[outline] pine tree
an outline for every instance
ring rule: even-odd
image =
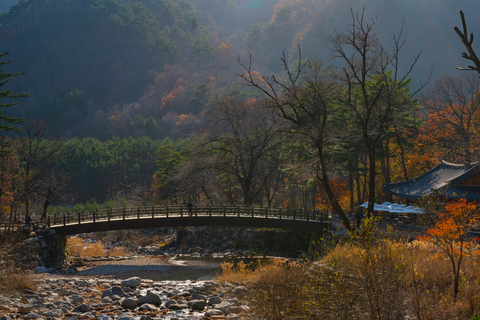
[[[25,121],[21,118],[17,117],[11,117],[4,114],[4,108],[8,108],[19,104],[19,102],[13,100],[21,97],[26,97],[29,95],[19,94],[14,94],[9,90],[1,91],[4,85],[6,84],[16,76],[24,74],[22,73],[4,73],[2,68],[0,71],[0,131],[6,130],[7,131],[12,131],[16,132],[22,130],[18,128],[15,125]],[[12,61],[0,61],[0,69],[1,67],[8,64]],[[9,52],[0,53],[0,59],[4,59]]]

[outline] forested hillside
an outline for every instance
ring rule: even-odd
[[[407,180],[423,173],[443,160],[466,163],[480,160],[478,77],[473,73],[454,69],[470,64],[460,53],[466,50],[452,27],[463,24],[458,11],[465,10],[470,32],[480,33],[480,26],[474,13],[480,10],[480,4],[463,1],[445,1],[441,4],[431,1],[332,0],[328,1],[290,0],[75,0],[22,0],[0,15],[0,52],[11,52],[1,56],[1,81],[0,119],[8,123],[0,148],[2,214],[28,211],[35,205],[45,212],[52,203],[106,202],[110,199],[125,199],[131,203],[179,202],[188,199],[198,202],[258,204],[274,206],[332,209],[338,213],[351,211],[366,200],[394,200],[381,189],[384,183]],[[430,77],[433,68],[432,78],[422,91],[416,92]],[[19,117],[28,120],[19,125]]]
[[[404,20],[404,36],[407,40],[402,58],[409,62],[417,52],[423,51],[414,75],[414,83],[424,82],[435,64],[434,79],[454,72],[454,67],[466,64],[460,59],[461,45],[452,27],[460,23],[458,11],[463,9],[467,14],[478,11],[480,4],[469,1],[445,1],[441,4],[430,1],[393,1],[370,0],[361,2],[349,0],[325,1],[287,0],[200,0],[196,1],[152,0],[81,0],[73,1],[21,0],[0,18],[0,51],[10,51],[11,64],[8,71],[26,73],[21,80],[10,83],[14,92],[31,94],[16,111],[21,116],[37,119],[45,118],[54,131],[70,137],[92,136],[105,140],[113,135],[140,137],[146,134],[152,138],[184,137],[191,133],[197,133],[205,123],[203,111],[208,108],[212,99],[226,92],[234,93],[239,90],[237,73],[241,71],[237,62],[237,56],[245,62],[251,52],[255,69],[262,74],[281,71],[280,58],[282,49],[295,52],[297,44],[301,46],[303,57],[318,57],[327,63],[329,55],[324,43],[326,39],[337,31],[344,31],[351,22],[350,8],[358,12],[364,5],[367,18],[376,18],[384,40],[400,32]],[[480,29],[472,13],[471,30]]]

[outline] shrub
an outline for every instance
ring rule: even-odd
[[[262,319],[268,320],[293,319],[298,319],[298,315],[304,312],[300,303],[303,295],[303,289],[307,280],[305,264],[295,262],[290,262],[279,259],[271,259],[259,264],[254,270],[252,265],[247,265],[241,262],[235,267],[230,263],[226,263],[222,264],[222,274],[216,278],[220,281],[237,282],[244,283],[250,290],[246,297],[249,303],[252,313]]]

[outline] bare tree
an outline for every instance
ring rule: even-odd
[[[178,181],[178,195],[182,197],[190,197],[193,195],[198,195],[203,194],[209,203],[214,203],[220,200],[221,196],[221,188],[219,188],[220,182],[217,176],[218,174],[215,169],[215,155],[205,152],[203,146],[200,141],[197,145],[193,146],[189,158],[180,165],[175,176],[175,180]]]
[[[217,103],[212,113],[212,125],[209,130],[207,139],[206,150],[217,155],[216,164],[216,170],[232,178],[240,187],[244,204],[249,205],[255,202],[262,203],[266,185],[270,183],[270,179],[277,177],[275,173],[278,169],[280,159],[281,143],[278,118],[276,114],[265,108],[256,99],[240,100],[236,98],[224,98]]]
[[[456,161],[467,163],[471,163],[476,160],[475,151],[480,145],[480,139],[476,133],[477,129],[477,124],[480,119],[480,99],[478,91],[480,84],[478,77],[472,74],[466,74],[462,77],[444,77],[437,80],[428,95],[422,97],[421,103],[427,112],[426,127],[428,131],[428,137],[435,143],[441,145],[450,153],[452,158]]]
[[[456,69],[461,70],[471,70],[480,73],[480,61],[477,56],[472,46],[474,38],[473,33],[471,33],[469,38],[468,35],[466,23],[464,13],[460,11],[463,29],[463,34],[459,28],[455,26],[454,29],[461,39],[467,51],[462,53],[462,57],[466,59],[470,60],[476,65],[474,66],[470,65],[466,68],[456,67]]]
[[[59,140],[54,140],[50,135],[46,123],[37,121],[27,121],[23,133],[18,134],[13,144],[13,149],[19,162],[18,170],[17,191],[20,193],[25,205],[25,218],[30,217],[30,207],[32,198],[41,186],[42,180],[52,171],[56,164],[56,160],[61,156],[64,143]]]
[[[295,136],[303,143],[307,144],[305,150],[312,158],[311,164],[318,180],[323,186],[334,211],[338,215],[349,232],[355,230],[348,217],[340,205],[331,185],[331,177],[333,173],[328,160],[328,147],[335,140],[336,128],[340,129],[332,116],[334,107],[338,101],[339,88],[330,70],[324,67],[319,61],[313,60],[306,62],[302,61],[300,48],[298,61],[292,68],[285,50],[281,59],[283,65],[285,76],[279,77],[275,75],[267,76],[261,76],[252,69],[251,60],[249,65],[242,65],[245,72],[239,75],[248,85],[262,91],[267,98],[267,105],[274,110],[287,124],[286,131]]]
[[[413,97],[425,84],[413,92],[409,92],[410,80],[409,76],[421,54],[416,55],[404,74],[400,74],[400,53],[405,42],[402,38],[402,32],[393,37],[393,49],[389,50],[379,39],[375,30],[376,20],[367,21],[364,11],[357,13],[352,12],[352,24],[346,32],[337,33],[329,38],[328,45],[334,59],[341,62],[342,72],[340,79],[346,89],[345,94],[342,98],[342,103],[349,108],[353,115],[358,134],[362,137],[368,156],[369,176],[369,201],[368,212],[372,215],[376,194],[376,162],[377,152],[383,139],[396,127],[403,126],[409,121],[412,111],[416,104]]]

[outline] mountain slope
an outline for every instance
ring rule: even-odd
[[[280,57],[282,48],[294,53],[300,44],[304,57],[318,57],[328,64],[330,56],[324,41],[337,31],[344,31],[351,23],[350,7],[355,12],[361,12],[364,6],[367,19],[376,19],[380,39],[387,42],[400,31],[404,20],[403,34],[406,39],[403,58],[407,67],[418,52],[422,51],[421,60],[412,74],[415,83],[424,82],[435,64],[434,78],[458,72],[453,68],[469,64],[459,54],[464,50],[452,27],[461,24],[458,10],[466,10],[469,31],[480,35],[480,25],[473,13],[480,9],[480,4],[469,1],[397,0],[321,0],[317,1],[299,0],[80,0],[71,1],[63,0],[22,0],[7,13],[0,16],[0,51],[9,51],[12,62],[6,71],[27,73],[8,84],[13,91],[32,95],[17,110],[19,115],[34,118],[46,118],[54,131],[71,136],[95,136],[104,140],[114,135],[124,136],[149,134],[152,138],[184,136],[199,130],[203,123],[202,111],[208,108],[210,99],[218,93],[238,91],[231,84],[239,82],[235,74],[241,71],[237,62],[237,56],[245,62],[251,53],[254,68],[264,74],[281,71]]]

